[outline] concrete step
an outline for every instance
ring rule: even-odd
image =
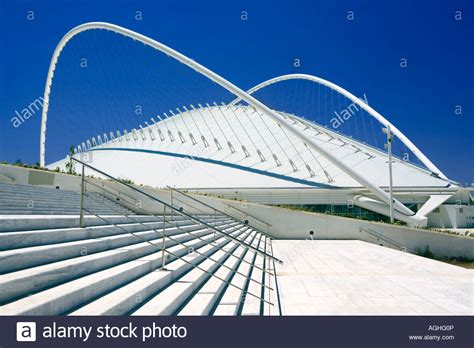
[[[224,264],[227,267],[220,267],[214,274],[221,279],[214,277],[210,277],[201,288],[198,289],[189,300],[177,314],[178,315],[210,315],[221,297],[225,288],[235,272],[238,268],[247,251],[248,250],[240,245],[233,253],[234,257],[229,257]],[[251,244],[258,234],[254,231],[246,237],[245,242]],[[221,280],[219,280],[224,278],[225,282]]]
[[[142,224],[152,228],[162,228],[163,224],[161,221],[143,222],[134,219],[129,223],[123,223],[115,225],[92,226],[83,228],[70,228],[48,229],[37,231],[4,232],[0,233],[0,250],[10,250],[28,247],[61,243],[76,241],[86,239],[97,238],[126,233],[121,229],[125,229],[128,232],[135,232],[139,231],[143,228]],[[168,227],[173,225],[184,226],[194,224],[188,220],[182,219],[165,225]]]
[[[230,256],[224,250],[234,251],[237,246],[235,243],[231,243],[228,239],[219,238],[214,245],[208,245],[203,248],[208,256],[212,256],[212,260],[201,255],[195,254],[190,254],[186,256],[185,260],[178,260],[167,268],[177,276],[171,284],[157,294],[146,301],[137,309],[133,311],[132,315],[173,315],[176,310],[190,297],[197,286],[210,276],[207,272],[213,274],[220,264],[224,262]],[[180,273],[179,271],[182,267],[186,267],[189,272],[179,277]],[[237,236],[248,230],[245,226],[238,230]],[[197,264],[200,268],[192,268],[186,261]]]
[[[17,192],[13,191],[9,192],[3,191],[0,190],[0,195],[3,200],[24,199],[30,199],[47,200],[51,198],[66,200],[75,200],[80,199],[80,194],[75,192],[69,192],[56,190],[52,190],[49,192],[39,192],[35,191],[27,192]]]
[[[0,186],[0,213],[5,214],[14,213],[15,211],[19,214],[51,213],[62,214],[73,213],[78,212],[80,201],[80,196],[77,192],[30,186],[5,184]],[[85,207],[97,213],[132,213],[132,211],[121,206],[119,202],[105,198],[94,192],[89,192],[85,198]]]
[[[80,197],[80,193],[70,191],[56,190],[41,191],[34,188],[28,191],[21,191],[15,190],[7,191],[0,189],[0,193],[2,198],[23,198],[32,197],[45,198],[54,197],[68,199],[75,199]]]
[[[29,207],[40,206],[47,206],[51,205],[56,206],[64,205],[70,207],[80,207],[80,196],[76,197],[69,198],[59,197],[46,197],[42,196],[34,197],[27,197],[17,196],[13,198],[5,197],[0,197],[0,207],[7,207],[10,205]],[[118,202],[114,202],[110,200],[106,200],[101,198],[90,198],[86,196],[84,199],[84,204],[92,206],[118,207],[122,207]]]
[[[80,196],[78,195],[71,197],[66,197],[51,195],[45,196],[47,195],[40,195],[30,196],[14,194],[9,195],[2,194],[0,197],[0,204],[5,204],[18,202],[20,203],[27,202],[25,203],[32,202],[46,203],[55,202],[72,202],[76,203],[76,204],[80,202]]]
[[[151,272],[132,282],[94,301],[72,313],[74,315],[124,315],[129,313],[148,300],[159,291],[169,285],[174,283],[177,278],[183,274],[193,269],[193,265],[197,265],[218,250],[222,246],[228,243],[228,239],[221,236],[212,234],[208,240],[211,244],[206,243],[197,249],[188,247],[188,252],[181,256],[188,262],[178,259],[166,263],[166,270],[161,270],[158,272]],[[243,227],[241,225],[227,229],[227,232],[237,237],[243,233]],[[191,254],[189,250],[195,251]],[[173,253],[175,251],[169,250]],[[174,294],[178,296],[181,294]]]
[[[59,209],[25,209],[15,208],[13,209],[6,209],[0,210],[0,215],[79,215],[79,209],[76,210],[74,209],[63,210]],[[114,211],[108,210],[96,210],[90,209],[91,213],[98,215],[130,214],[129,212],[125,211],[119,213]]]
[[[48,205],[35,204],[34,206],[20,205],[12,205],[0,207],[0,211],[4,212],[4,215],[11,214],[25,214],[25,212],[34,211],[61,213],[73,212],[79,214],[80,212],[80,206],[71,205],[63,204],[65,205],[47,204]],[[84,204],[85,214],[89,213],[94,214],[106,213],[110,215],[121,214],[134,215],[130,210],[122,208],[113,208],[104,206],[96,205]]]
[[[67,228],[79,226],[79,217],[77,213],[70,216],[38,215],[27,216],[23,215],[19,216],[13,214],[0,216],[0,233],[5,232],[14,232],[53,229]],[[108,225],[108,222],[115,224],[126,223],[130,223],[130,218],[121,214],[107,214],[101,218],[86,214],[84,218],[84,227]],[[156,217],[148,215],[133,215],[134,221],[147,222],[152,222],[157,220]],[[195,216],[198,218],[208,218],[215,217],[205,214]],[[170,217],[168,214],[167,220],[180,217],[178,215]],[[106,219],[108,221],[104,221],[102,218]]]
[[[0,208],[7,208],[11,206],[16,206],[28,208],[41,207],[65,207],[80,208],[80,199],[57,199],[53,198],[43,199],[18,198],[13,199],[6,199],[0,200]],[[117,208],[127,209],[122,206],[114,202],[107,200],[103,202],[98,200],[94,200],[89,198],[85,198],[84,203],[85,206],[94,207],[99,207],[111,209],[119,209]]]
[[[166,226],[166,238],[162,236],[163,224],[158,217],[137,215],[118,201],[106,198],[95,192],[88,192],[84,200],[86,211],[83,228],[78,227],[80,196],[78,192],[54,188],[0,183],[0,315],[124,315],[128,314],[141,315],[187,315],[231,314],[258,315],[270,313],[259,299],[252,300],[244,295],[248,291],[271,298],[271,292],[265,293],[263,285],[254,282],[272,283],[257,267],[266,267],[263,257],[184,215],[175,216],[176,220]],[[203,214],[196,217],[258,248],[267,248],[266,237],[229,217]],[[162,256],[166,254],[166,270],[161,270]],[[239,290],[227,285],[227,281],[244,289]]]
[[[55,191],[75,193],[74,191],[61,189],[61,188],[57,189],[53,186],[47,186],[49,187],[43,186],[34,185],[12,184],[4,183],[0,183],[0,192],[42,192],[47,193],[53,191]],[[79,189],[80,188],[78,184],[78,191]]]
[[[278,287],[276,283],[276,279],[275,264],[273,260],[266,259],[265,262],[265,268],[270,272],[265,275],[265,285],[270,287],[274,290],[270,291],[265,289],[265,299],[274,305],[270,305],[266,303],[264,305],[263,316],[272,316],[281,315],[280,310],[280,302],[278,291]],[[272,242],[269,237],[267,240],[267,252],[271,255],[273,255]]]
[[[227,286],[224,292],[212,314],[215,315],[239,315],[242,305],[245,300],[245,291],[239,289],[246,289],[248,284],[248,278],[251,274],[253,268],[252,266],[255,261],[257,253],[249,249],[243,258],[248,262],[242,262],[239,266],[238,271],[247,276],[243,276],[237,273],[233,274],[230,283],[237,287]],[[260,247],[263,236],[261,234],[255,242],[257,243],[257,247]]]
[[[0,185],[0,192],[3,196],[5,194],[26,195],[32,194],[51,195],[59,195],[70,196],[79,195],[79,192],[72,191],[60,189],[50,188],[46,188],[35,186],[8,185],[12,187],[5,187]]]
[[[263,295],[262,298],[264,298],[267,294],[266,290],[263,285],[256,283],[258,282],[264,284],[266,279],[264,272],[262,270],[265,266],[265,261],[263,256],[259,254],[255,255],[254,265],[259,267],[254,267],[250,270],[250,274],[247,280],[246,288],[246,292],[258,295]],[[251,315],[255,316],[259,315],[263,315],[264,308],[265,306],[265,302],[253,296],[245,295],[243,303],[239,315]],[[263,250],[267,253],[267,237],[262,237]],[[249,280],[252,279],[253,281]]]
[[[75,308],[83,307],[95,299],[134,281],[147,274],[155,274],[160,276],[165,283],[170,277],[170,272],[155,271],[162,265],[162,251],[155,248],[154,252],[133,260],[129,260],[102,270],[62,284],[23,298],[0,307],[0,315],[60,315],[69,312]],[[219,236],[209,232],[205,234],[195,233],[205,240],[194,238],[184,241],[184,245],[176,244],[166,248],[172,253],[179,256],[184,256],[191,250],[197,250]],[[176,258],[171,254],[167,254],[167,264],[172,264]],[[135,304],[141,299],[137,297],[132,299]],[[84,314],[94,314],[93,310]]]
[[[220,269],[224,269],[230,272],[233,272],[222,265],[229,261],[238,261],[227,252],[234,253],[240,246],[235,243],[229,243],[219,249],[212,255],[215,261],[207,259],[200,264],[200,269],[196,268],[187,273],[175,281],[168,287],[158,294],[132,314],[135,315],[176,315],[180,309],[193,299],[196,292],[207,281],[213,279],[219,282],[224,283],[220,280],[212,276]],[[242,240],[247,239],[252,233],[251,229],[246,228],[247,233],[243,236]]]
[[[33,207],[19,206],[15,206],[14,205],[7,207],[0,207],[0,211],[4,215],[27,215],[33,212],[38,216],[38,213],[50,215],[75,215],[80,213],[80,209],[79,207],[51,205],[45,206],[39,206],[37,205]],[[85,209],[84,214],[91,214],[124,215],[134,215],[134,213],[127,209],[112,209],[107,207],[93,206],[85,204],[84,207]]]
[[[148,255],[155,252],[161,240],[159,239],[155,241],[157,245],[153,245],[148,242],[144,242],[125,247],[100,252],[77,258],[70,259],[2,275],[0,275],[0,304],[15,300],[25,295],[34,293],[66,282],[76,278],[89,274],[135,259]],[[212,233],[207,227],[196,231],[191,234],[184,232],[173,237],[179,241],[184,242],[193,239],[196,235],[203,236]],[[176,242],[166,238],[165,248],[176,244]]]
[[[0,201],[0,209],[4,210],[3,209],[11,207],[19,207],[27,209],[42,208],[49,208],[53,207],[58,208],[70,208],[79,209],[80,205],[80,200],[62,200],[50,199],[46,200],[20,199],[16,199],[14,200],[8,200]],[[130,210],[110,201],[106,201],[105,203],[97,202],[93,201],[89,199],[85,199],[84,206],[92,208],[119,209]]]
[[[49,189],[41,190],[35,187],[31,187],[23,190],[14,190],[12,189],[8,191],[0,189],[0,206],[6,203],[10,203],[19,202],[23,204],[24,202],[28,203],[32,201],[37,204],[50,203],[68,203],[78,205],[80,201],[80,194],[75,192],[69,191]],[[86,202],[97,204],[107,204],[120,206],[120,202],[103,197],[99,194],[94,192],[87,192]]]
[[[162,237],[162,229],[157,229],[156,231],[147,229],[154,227],[139,225],[140,229],[132,234],[126,233],[110,236],[98,237],[76,241],[22,248],[20,253],[18,250],[8,250],[0,252],[0,274],[3,274],[67,259],[79,257],[107,250],[128,246],[146,241],[150,241],[158,239]],[[182,231],[192,231],[202,227],[192,223],[189,227],[171,227],[166,229],[166,235],[172,235],[182,233]],[[230,222],[226,220],[221,223]]]
[[[80,198],[80,193],[71,191],[57,190],[49,190],[44,192],[36,189],[32,189],[28,191],[19,191],[15,190],[9,191],[2,191],[0,188],[0,193],[2,198],[8,198],[10,199],[19,198],[38,197],[38,199],[47,199],[53,197],[60,199],[76,199]],[[92,198],[109,199],[109,198],[103,196],[97,192],[93,192],[87,191],[85,195],[92,197]]]

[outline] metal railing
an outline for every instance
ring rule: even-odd
[[[191,234],[191,232],[183,229],[180,225],[176,224],[177,220],[166,220],[166,210],[164,209],[164,215],[158,215],[154,214],[143,208],[140,208],[146,215],[151,216],[163,221],[163,225],[166,230],[166,226],[174,227],[181,232]],[[222,216],[214,216],[213,221],[208,223],[215,225],[216,227],[218,223],[230,221],[230,219],[226,217]],[[122,214],[126,217],[134,221],[133,222],[139,224],[147,228],[145,224],[137,220],[136,215],[132,215]],[[203,238],[193,235],[194,238],[207,242]],[[223,251],[228,254],[232,257],[239,258],[231,253],[230,253],[225,250]],[[87,196],[88,198],[100,204],[100,202],[96,200],[91,196]],[[255,265],[256,268],[267,272],[269,272],[260,267]],[[110,209],[114,209],[114,207],[109,206]],[[84,209],[89,212],[91,211],[84,208]],[[98,215],[92,213],[93,215],[98,216]],[[179,221],[185,221],[184,219]],[[270,275],[274,275],[271,272]],[[248,263],[244,260],[243,262]],[[235,224],[239,222],[234,222]],[[87,179],[85,182],[87,183]],[[206,216],[204,215],[202,218]],[[155,232],[157,231],[153,229]],[[103,219],[102,217],[99,218]]]
[[[149,231],[153,231],[162,235],[162,243],[161,247],[157,244],[145,239],[133,232],[128,231],[116,224],[111,222],[107,219],[95,213],[91,210],[84,208],[88,213],[97,217],[103,221],[111,225],[120,229],[125,232],[134,236],[151,245],[158,247],[162,252],[162,262],[161,269],[166,271],[166,253],[167,253],[191,265],[196,268],[201,270],[213,277],[213,274],[203,269],[184,259],[180,256],[166,249],[166,239],[170,240],[175,243],[181,245],[186,246],[184,243],[166,234],[166,225],[167,221],[165,215],[162,219],[164,228],[162,233],[158,231],[154,228],[152,228],[141,222],[136,220],[131,222],[139,224]],[[209,241],[199,236],[197,232],[204,230],[187,231],[176,225],[170,225],[183,233],[191,234],[196,239],[198,239],[210,245]],[[231,268],[212,258],[196,250],[192,251],[202,256],[239,275],[246,277],[247,276]],[[229,219],[221,219],[211,223],[217,226],[229,226]],[[271,291],[274,289],[254,280],[252,278],[251,281],[255,282]],[[219,249],[230,256],[236,257],[235,255],[223,249]],[[238,227],[231,232],[232,233],[242,230],[242,227]],[[259,296],[249,293],[248,294],[261,300]],[[125,215],[125,216],[132,219],[136,217],[130,214],[130,216]],[[238,222],[234,222],[230,229],[236,226]],[[244,291],[241,287],[233,286],[243,291]],[[264,301],[269,304],[274,305],[270,301]],[[256,268],[267,271],[254,265],[252,265]],[[94,198],[86,195],[88,198],[94,200]],[[160,216],[152,215],[153,217],[161,218]],[[220,225],[217,223],[223,223]]]
[[[183,215],[189,218],[194,221],[202,224],[212,229],[218,233],[224,235],[245,247],[250,249],[262,255],[270,258],[282,264],[283,264],[283,261],[271,255],[237,239],[234,237],[228,235],[224,232],[203,221],[189,213],[185,212],[184,209],[178,209],[172,205],[149,194],[127,183],[123,182],[104,172],[96,168],[73,157],[71,159],[96,172],[110,179],[115,182],[119,183],[124,186],[148,198],[165,206],[171,210],[179,215]],[[264,235],[266,233],[256,230]],[[84,181],[85,176],[84,175],[82,180]],[[81,210],[83,209],[83,205],[81,205]],[[84,174],[84,167],[82,171]]]
[[[142,202],[139,200],[127,195],[113,187],[107,186],[103,183],[98,184],[95,182],[85,177],[86,187],[90,186],[93,188],[86,191],[89,192],[93,192],[98,194],[102,196],[102,201],[103,205],[107,205],[107,201],[112,203],[116,203],[124,209],[137,214],[144,212],[148,215],[152,213],[142,208]]]
[[[254,220],[265,226],[266,226],[267,229],[273,226],[269,223],[251,214],[246,211],[239,209],[236,207],[228,203],[224,203],[227,207],[237,211],[242,214],[246,217],[249,217]]]
[[[162,262],[161,269],[166,270],[166,253],[204,272],[210,276],[216,278],[237,289],[270,305],[275,305],[270,301],[266,300],[264,295],[266,290],[270,292],[275,290],[264,282],[260,282],[253,279],[247,281],[258,283],[262,288],[262,295],[256,295],[224,279],[192,262],[188,261],[177,253],[170,250],[166,245],[166,240],[170,241],[176,245],[187,247],[186,244],[166,233],[167,226],[171,227],[193,236],[193,240],[198,239],[209,245],[216,247],[223,252],[264,272],[262,277],[276,277],[275,273],[267,270],[265,266],[263,268],[244,260],[222,247],[226,244],[223,240],[219,243],[221,247],[212,243],[222,238],[262,256],[274,264],[283,262],[275,257],[266,251],[245,242],[238,238],[243,235],[245,240],[251,233],[265,234],[227,214],[203,214],[198,217],[174,206],[126,183],[122,182],[108,174],[92,166],[77,159],[72,159],[82,165],[81,196],[81,205],[80,220],[82,224],[84,216],[84,211],[125,232],[151,245],[162,251]],[[84,168],[86,167],[102,175],[150,199],[163,205],[163,215],[154,214],[139,206],[135,212],[141,211],[162,221],[161,232],[155,228],[149,226],[138,220],[136,215],[123,214],[120,205],[111,200],[101,202],[95,197],[86,191],[86,186],[91,185],[96,188],[100,188],[102,192],[115,197],[121,192],[115,188],[111,188],[103,183],[99,186],[91,180],[86,179]],[[114,210],[120,210],[120,214],[125,216],[133,222],[143,226],[146,230],[153,231],[161,236],[161,246],[135,233],[130,231],[102,216],[84,207],[84,197],[106,206],[109,202],[108,208]],[[197,227],[202,229],[190,231],[183,229],[175,223],[174,219],[167,219],[167,213],[171,213],[169,217],[178,215],[196,223]],[[242,273],[236,268],[232,268],[198,250],[192,250],[197,254],[216,263],[220,266],[248,279],[246,275]],[[209,239],[207,234],[199,236],[199,231],[204,232],[214,230],[214,236]],[[130,201],[136,200],[130,196],[124,194]],[[220,234],[220,238],[216,238],[216,233]],[[206,220],[203,216],[207,216],[207,222]]]
[[[139,200],[136,199],[122,192],[111,186],[106,186],[104,183],[86,179],[88,184],[94,188],[94,192],[101,194],[104,200],[107,199],[111,200],[111,196],[112,197],[116,198],[116,201],[125,202],[124,208],[134,212],[139,204]]]
[[[173,187],[167,186],[167,188],[174,192],[178,193],[210,209],[211,209],[217,213],[227,216],[239,222],[249,226],[259,232],[267,236],[268,238],[273,239],[269,234],[252,225],[250,225],[248,220],[243,221],[225,212],[214,207],[209,204],[204,202],[189,194],[185,193],[184,192]],[[237,210],[241,212],[240,210],[226,203],[226,205],[228,205]],[[260,221],[259,219],[252,216],[252,218],[256,219]],[[265,224],[270,225],[262,221]],[[246,214],[250,216],[252,215],[248,214]],[[182,199],[181,202],[183,202]]]
[[[276,266],[274,261],[273,260],[271,261],[273,267],[269,269],[272,270],[273,268],[273,274],[275,285],[275,290],[276,298],[278,305],[278,309],[279,315],[283,315],[281,305],[280,293],[276,271]],[[270,244],[270,248],[272,255],[273,253],[273,246],[271,242]]]
[[[137,206],[135,210],[136,213],[142,212],[148,215],[161,219],[161,215],[157,215],[142,207]],[[219,222],[222,218],[224,216],[229,219],[235,220],[233,217],[225,215],[218,215],[214,214],[213,218],[213,222]],[[102,192],[106,192],[109,194],[114,194],[107,190],[107,186],[103,184],[99,186],[99,187]],[[96,188],[97,184],[85,178],[84,180],[86,184],[85,186],[90,185]],[[201,210],[203,214],[199,216],[202,218],[207,216],[211,217],[213,215],[208,214],[204,211]],[[254,264],[254,267],[261,270],[265,272],[269,272],[270,275],[274,275],[272,273]],[[171,220],[169,220],[170,224],[173,226],[171,223],[176,221],[175,219],[176,215],[170,215]],[[133,214],[132,216],[126,214],[125,215],[121,209],[119,213],[129,218],[133,218]],[[92,197],[86,195],[89,199],[98,203],[102,203],[96,200]],[[113,206],[108,206],[109,209],[113,209],[117,206],[113,203]],[[103,205],[107,206],[106,201],[102,200]],[[232,257],[237,257],[231,253],[228,254]],[[188,204],[187,202],[181,202],[184,204]],[[195,209],[200,210],[199,208],[193,207]],[[112,203],[114,201],[110,200],[108,201]],[[243,263],[249,263],[244,260]],[[115,192],[119,192],[115,189],[114,190]],[[180,228],[178,226],[174,225],[175,227]],[[164,213],[163,216],[167,216]],[[253,229],[250,225],[249,227]],[[163,212],[166,213],[166,210]],[[132,200],[136,200],[132,198]],[[180,201],[179,199],[176,200]],[[199,237],[196,238],[200,239]],[[166,226],[166,224],[163,225]]]
[[[364,228],[360,227],[359,230],[360,232],[364,232],[368,234],[374,238],[378,240],[384,241],[386,243],[391,244],[391,246],[403,251],[407,251],[407,247],[394,240],[380,233],[369,228]]]
[[[242,288],[226,281],[226,280],[184,258],[178,254],[171,251],[166,246],[166,239],[170,240],[175,243],[186,247],[186,244],[176,239],[162,233],[162,245],[157,244],[142,237],[133,232],[128,231],[122,227],[95,213],[90,210],[84,209],[89,213],[109,224],[120,229],[126,233],[130,234],[146,243],[156,247],[158,250],[162,251],[162,265],[160,269],[166,271],[166,266],[167,254],[171,255],[180,260],[192,266],[192,267],[200,270],[212,277],[216,278],[239,290],[243,291],[247,294],[260,300],[272,306],[274,305],[272,302],[268,301],[261,297],[250,292],[247,292]],[[225,265],[209,256],[194,249],[193,252],[211,261],[215,262],[221,266],[228,269],[233,272],[242,276],[247,277],[244,274]],[[268,287],[263,284],[252,279],[249,279],[270,290],[275,290],[272,288]],[[156,229],[148,228],[149,231],[153,231],[160,234]],[[195,236],[196,238],[201,239],[201,238]],[[225,250],[221,249],[220,250],[225,252]]]

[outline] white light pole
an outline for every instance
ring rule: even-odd
[[[392,166],[392,143],[393,135],[390,129],[390,126],[386,126],[388,127],[383,128],[383,134],[384,132],[387,136],[387,142],[385,145],[387,149],[388,153],[388,157],[389,177],[389,187],[390,205],[389,203],[390,211],[390,222],[394,224],[393,202],[393,187]]]

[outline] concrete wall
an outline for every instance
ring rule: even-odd
[[[430,226],[434,226],[444,228],[474,228],[474,206],[458,205],[452,204],[454,205],[443,205],[436,209],[428,215],[428,222]]]
[[[414,253],[419,249],[424,251],[427,246],[437,257],[458,257],[462,256],[474,259],[474,238],[427,230],[367,221],[324,214],[313,213],[260,205],[249,203],[229,202],[265,221],[271,222],[272,226],[269,229],[269,233],[277,239],[340,239],[344,240],[351,239],[361,240],[403,250]],[[315,232],[312,236],[309,231]]]
[[[80,191],[80,177],[66,174],[46,171],[9,165],[0,164],[0,173],[12,179],[15,184],[29,185],[33,185],[45,187],[54,187],[58,186],[62,189],[76,191]]]
[[[318,239],[361,240],[413,253],[424,251],[426,247],[438,257],[466,257],[474,259],[474,238],[441,232],[362,220],[336,216],[327,214],[312,213],[245,202],[219,199],[211,197],[206,197],[198,195],[198,199],[203,201],[229,214],[241,219],[247,219],[251,225],[256,227],[278,239]],[[229,208],[229,205],[237,208],[241,213]]]

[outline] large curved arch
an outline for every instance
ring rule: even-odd
[[[102,22],[90,22],[78,26],[70,30],[59,42],[53,54],[48,72],[45,89],[42,115],[40,141],[40,165],[45,166],[45,149],[47,117],[49,102],[49,97],[56,65],[62,50],[73,37],[84,31],[96,29],[103,29],[112,31],[138,41],[168,55],[174,59],[193,69],[224,88],[262,113],[267,115],[276,122],[283,128],[312,148],[315,151],[346,173],[360,184],[368,189],[378,198],[383,202],[389,205],[391,201],[390,196],[382,189],[368,180],[362,175],[340,160],[334,157],[331,153],[320,146],[312,139],[295,128],[290,124],[280,115],[252,96],[217,74],[184,55],[163,44],[143,35],[122,27],[113,24]],[[394,198],[394,208],[403,214],[409,216],[415,215],[415,213]]]
[[[283,75],[267,80],[253,87],[246,92],[250,95],[259,90],[268,86],[285,80],[298,79],[307,80],[318,83],[338,92],[355,103],[386,127],[389,127],[393,134],[403,142],[420,160],[432,173],[439,176],[444,179],[449,180],[415,145],[396,127],[384,117],[370,106],[348,91],[341,87],[327,80],[312,75],[304,74],[286,74],[288,75]],[[232,105],[242,100],[239,97],[231,102]]]

